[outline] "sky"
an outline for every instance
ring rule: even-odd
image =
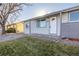
[[[36,3],[32,4],[32,6],[25,6],[23,7],[23,11],[21,11],[21,16],[20,14],[17,21],[21,21],[30,19],[31,18],[43,15],[49,13],[60,10],[72,7],[79,5],[79,3]]]

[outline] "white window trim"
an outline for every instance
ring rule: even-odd
[[[70,14],[71,12],[68,13],[69,22],[79,22],[79,20],[73,21],[70,20]],[[74,12],[72,13],[79,12],[79,10],[77,11],[71,11]]]
[[[47,20],[45,18],[46,24],[46,26],[44,27],[40,27],[40,26],[36,28],[47,28]],[[37,19],[37,21],[38,21],[38,20]]]

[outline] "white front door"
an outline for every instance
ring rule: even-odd
[[[52,17],[50,20],[50,33],[52,34],[56,34],[56,17]]]

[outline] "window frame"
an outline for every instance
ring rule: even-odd
[[[79,20],[77,20],[71,21],[70,16],[71,13],[79,12],[79,10],[77,11],[68,12],[69,17],[67,18],[69,18],[69,22],[79,22]]]
[[[46,23],[44,27],[41,27],[40,25],[40,21],[44,19],[40,19],[35,22],[37,22],[36,26],[38,27],[36,28],[47,28],[47,23],[46,18],[45,20],[46,22],[44,23]],[[38,24],[38,22],[39,22],[39,23]]]

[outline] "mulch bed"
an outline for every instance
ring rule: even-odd
[[[79,38],[63,38],[64,40],[69,41],[75,41],[79,42]]]

